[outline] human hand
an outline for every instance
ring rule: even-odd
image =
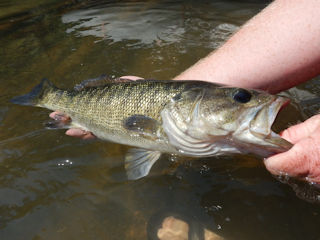
[[[278,175],[286,174],[290,176],[295,177],[303,178],[309,182],[320,183],[320,114],[314,116],[302,123],[293,126],[285,130],[281,135],[285,139],[289,141],[295,145],[292,148],[286,152],[275,155],[265,160],[265,164],[267,169],[273,174]]]
[[[69,136],[77,137],[83,139],[94,139],[97,137],[90,132],[79,128],[71,128],[67,130],[65,134]],[[49,117],[57,121],[62,125],[66,125],[70,123],[71,122],[71,118],[68,116],[62,113],[56,111],[51,113],[50,113]]]
[[[71,128],[67,130],[65,134],[69,136],[76,137],[86,140],[89,139],[94,139],[97,137],[91,132],[87,131],[80,128]],[[63,125],[67,125],[68,124],[72,121],[70,117],[64,114],[57,111],[50,113],[49,117],[57,121]],[[119,78],[121,79],[125,79],[133,81],[143,79],[143,78],[135,76],[123,76]]]

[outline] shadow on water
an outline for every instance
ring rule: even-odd
[[[98,141],[83,141],[65,136],[62,130],[46,130],[44,124],[48,119],[48,110],[11,105],[8,99],[26,92],[39,82],[41,78],[47,77],[60,87],[70,88],[85,79],[92,78],[104,73],[117,76],[136,75],[148,78],[170,79],[221,44],[246,21],[266,5],[267,1],[109,1],[61,1],[57,0],[9,1],[1,0],[0,5],[0,77],[0,239],[146,239],[146,229],[149,219],[160,212],[171,212],[191,216],[204,226],[229,239],[319,239],[319,205],[297,198],[295,191],[301,196],[317,192],[299,191],[307,186],[297,187],[287,179],[277,180],[266,171],[261,160],[252,156],[239,156],[203,159],[195,161],[180,158],[173,161],[170,156],[164,156],[156,164],[148,177],[135,181],[126,181],[123,163],[123,158],[127,148],[116,144]],[[294,103],[282,112],[275,127],[278,131],[316,113],[320,103],[314,100],[320,93],[318,78],[285,93],[294,99]],[[318,197],[312,196],[311,201]]]

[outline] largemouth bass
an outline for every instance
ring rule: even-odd
[[[46,79],[45,79],[28,94],[12,99],[12,102],[17,104],[37,106],[61,112],[71,117],[72,121],[71,127],[77,127],[91,132],[100,139],[133,146],[125,156],[125,167],[129,179],[137,179],[147,175],[152,166],[162,153],[169,153],[197,157],[205,157],[231,153],[253,153],[265,157],[288,150],[292,145],[270,129],[281,107],[290,101],[286,98],[259,91],[228,87],[201,81],[167,81],[145,80],[132,81],[128,80],[107,80],[100,86],[95,86],[94,81],[86,81],[72,90],[63,90],[56,87]]]

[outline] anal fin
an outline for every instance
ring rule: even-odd
[[[130,180],[134,180],[139,179],[147,175],[148,175],[149,172],[154,163],[160,158],[161,154],[159,151],[151,151],[143,149],[133,148],[131,150],[130,148],[125,158],[125,168],[127,172],[128,179]]]

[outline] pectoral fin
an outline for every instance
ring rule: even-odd
[[[150,151],[143,149],[131,148],[128,152],[125,158],[125,168],[127,172],[128,179],[131,180],[135,180],[143,177],[147,175],[148,175],[149,172],[154,163],[158,160],[161,154],[159,151]]]
[[[123,124],[126,129],[131,131],[135,133],[135,134],[139,134],[145,137],[150,138],[155,141],[158,137],[157,134],[157,130],[161,127],[160,123],[156,120],[147,116],[141,115],[134,115],[124,119],[124,120]]]

